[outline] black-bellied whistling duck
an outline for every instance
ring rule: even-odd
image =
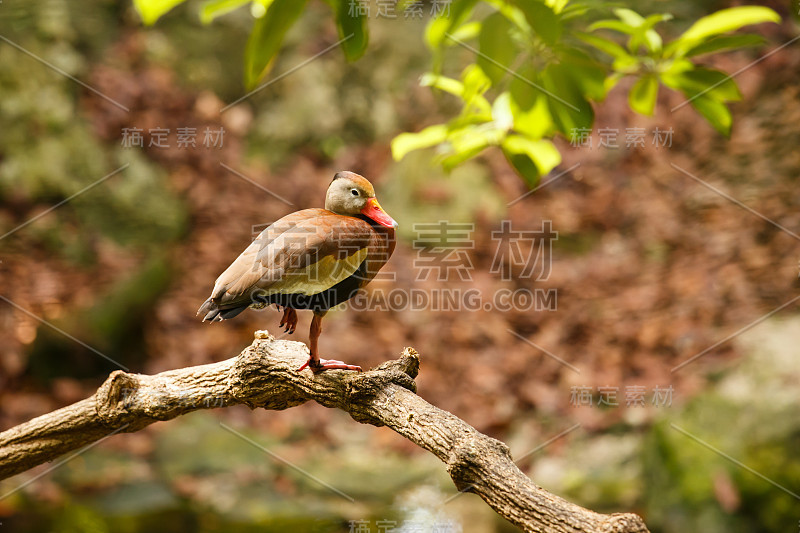
[[[260,309],[270,304],[284,308],[280,325],[292,334],[297,324],[297,309],[313,310],[310,332],[310,358],[298,371],[308,367],[317,372],[327,369],[362,370],[359,366],[350,365],[341,361],[320,359],[318,349],[318,339],[322,330],[320,321],[330,308],[351,298],[372,279],[388,260],[394,250],[396,222],[379,206],[372,184],[366,179],[355,173],[345,171],[336,173],[327,191],[325,209],[313,208],[291,213],[266,228],[217,279],[210,298],[197,311],[204,314],[203,321],[220,321],[234,317],[249,307]]]

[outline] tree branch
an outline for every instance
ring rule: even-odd
[[[310,371],[296,371],[308,358],[307,346],[298,342],[276,340],[265,331],[258,331],[254,343],[236,357],[221,362],[169,371],[151,376],[114,371],[93,396],[0,433],[0,480],[17,474],[117,432],[135,432],[157,421],[165,421],[195,410],[240,404],[272,410],[281,410],[313,400],[327,407],[343,409],[357,422],[388,427],[441,459],[458,489],[476,493],[500,515],[527,532],[648,532],[641,518],[633,514],[599,514],[566,501],[537,486],[517,468],[506,445],[477,431],[459,418],[428,403],[417,395],[414,381],[419,369],[419,355],[407,347],[400,358],[363,373],[328,371],[315,375]]]

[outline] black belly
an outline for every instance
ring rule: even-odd
[[[256,292],[251,296],[254,302],[269,304],[275,304],[300,310],[326,311],[335,306],[350,299],[357,294],[361,287],[361,283],[365,280],[366,270],[366,261],[364,261],[352,275],[328,289],[322,292],[312,295],[298,294],[294,293],[282,294],[260,295]]]

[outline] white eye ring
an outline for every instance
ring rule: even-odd
[[[356,189],[351,189],[351,193],[355,196],[359,196],[359,191]]]

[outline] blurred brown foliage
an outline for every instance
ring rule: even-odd
[[[745,101],[736,105],[733,139],[722,140],[687,106],[671,114],[669,110],[682,102],[679,94],[661,94],[656,117],[644,118],[627,112],[624,91],[618,88],[598,110],[597,128],[619,128],[621,149],[573,148],[563,142],[564,170],[579,162],[579,168],[510,207],[507,217],[515,228],[539,228],[542,220],[551,220],[560,237],[554,248],[552,276],[546,281],[515,280],[514,287],[558,289],[558,310],[532,312],[384,311],[331,313],[322,342],[323,353],[369,367],[397,354],[406,345],[414,346],[423,356],[418,392],[434,404],[463,418],[480,429],[502,437],[516,423],[534,418],[554,421],[568,416],[590,428],[608,427],[621,419],[626,411],[570,408],[571,386],[674,385],[677,399],[691,396],[703,383],[709,368],[738,356],[727,342],[675,374],[669,370],[793,298],[797,291],[797,239],[671,167],[675,164],[794,232],[800,228],[800,197],[794,180],[800,171],[800,91],[797,87],[800,51],[790,47],[738,75]],[[186,201],[191,226],[178,245],[167,251],[172,279],[148,314],[143,333],[147,351],[144,363],[133,371],[150,373],[232,357],[250,341],[255,328],[278,332],[278,311],[249,312],[222,324],[201,324],[195,313],[218,275],[253,238],[251,226],[271,222],[293,210],[322,205],[328,181],[337,169],[350,169],[370,178],[380,192],[392,163],[387,145],[349,146],[329,162],[310,153],[298,153],[277,168],[245,165],[242,145],[250,118],[247,102],[219,115],[223,103],[215,95],[180,86],[169,71],[143,62],[136,34],[121,39],[102,66],[95,66],[90,82],[132,109],[128,115],[90,92],[82,95],[82,106],[98,137],[117,144],[122,127],[225,127],[223,149],[189,150],[144,147],[145,154],[168,171],[168,185]],[[87,269],[48,255],[19,236],[1,264],[0,294],[33,312],[55,321],[78,308],[90,307],[105,286],[142,266],[147,258],[128,254],[124,248],[99,242],[97,260]],[[0,305],[0,321],[6,334],[0,348],[2,427],[7,427],[91,393],[101,380],[55,379],[51,392],[32,385],[26,375],[26,349],[42,325],[8,305]],[[477,287],[485,295],[509,285],[488,272],[494,255],[490,233],[497,223],[479,215],[471,255],[475,268],[472,282],[447,281],[447,288]],[[415,281],[412,244],[402,241],[387,268],[397,279],[373,284],[383,289],[442,288],[435,280]],[[527,190],[496,153],[485,159],[496,187],[509,203]],[[674,129],[672,147],[623,148],[625,127],[644,127],[649,136],[655,127]],[[21,201],[0,206],[0,218],[10,224],[20,224],[44,208]],[[304,422],[316,432],[324,431],[326,411],[304,408]],[[514,336],[512,330],[580,369],[580,375]],[[737,71],[751,59],[744,54],[718,59],[727,71]],[[222,162],[295,205],[289,206],[224,168]],[[282,417],[261,417],[259,423],[281,434]],[[303,313],[295,338],[304,342],[310,317]],[[415,222],[392,213],[404,226]],[[427,192],[423,185],[417,196],[424,201]]]

